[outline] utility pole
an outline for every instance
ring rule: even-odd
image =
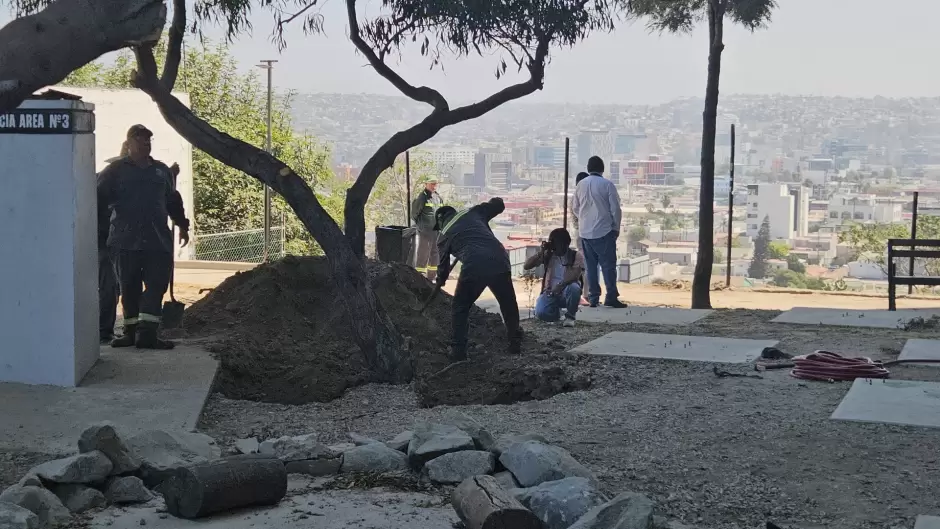
[[[278,60],[261,60],[260,68],[267,70],[267,105],[266,128],[267,126],[265,149],[269,154],[272,154],[272,82],[273,66]],[[263,256],[263,261],[267,262],[270,258],[269,254],[271,229],[271,188],[265,184],[264,189],[264,226],[263,237],[264,241]]]

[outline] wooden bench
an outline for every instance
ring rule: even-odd
[[[940,259],[940,240],[934,239],[888,239],[888,277],[889,311],[896,311],[896,285],[921,286],[940,286],[940,276],[917,276],[914,270],[914,258],[933,258]],[[895,258],[909,258],[910,262],[907,275],[898,275],[898,267],[895,263]]]

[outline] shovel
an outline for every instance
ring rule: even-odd
[[[163,304],[162,315],[162,321],[164,329],[175,329],[181,327],[185,308],[184,304],[176,300],[174,293],[175,259],[175,252],[171,266],[169,291],[171,299]],[[175,238],[175,228],[173,232]]]
[[[420,309],[418,314],[423,314],[424,312],[439,294],[442,288],[442,286],[436,283],[433,290]],[[450,269],[452,270],[458,260],[454,259],[456,260],[452,261]]]

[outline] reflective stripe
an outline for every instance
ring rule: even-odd
[[[149,314],[145,313],[141,313],[139,316],[139,321],[144,322],[152,322],[157,323],[161,322],[161,317],[159,316]]]
[[[439,234],[444,235],[453,224],[469,211],[469,209],[465,209],[457,213],[443,228]]]
[[[438,269],[438,267],[436,266],[430,266],[426,269],[429,271],[437,271]]]
[[[135,317],[131,318],[125,318],[124,320],[124,324],[127,325],[135,325],[139,322],[139,318]]]
[[[428,271],[428,268],[424,267],[416,267],[415,270],[422,273]]]
[[[431,202],[426,202],[425,207],[431,207],[432,209],[434,208],[434,204]]]

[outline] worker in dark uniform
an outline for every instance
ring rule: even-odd
[[[107,243],[109,233],[111,212],[109,208],[98,208],[98,287],[99,309],[99,329],[100,343],[107,344],[113,341],[117,307],[120,292]],[[123,142],[119,156],[108,159],[106,163],[110,164],[128,155],[127,142]]]
[[[417,240],[415,258],[415,267],[418,272],[427,276],[429,280],[434,281],[437,275],[439,258],[437,245],[438,234],[435,230],[436,219],[435,215],[438,209],[443,205],[443,201],[436,191],[438,183],[436,179],[432,179],[425,183],[425,189],[412,201],[412,210],[413,220],[417,228]]]
[[[185,215],[181,197],[174,187],[174,170],[150,157],[152,132],[142,125],[134,125],[127,133],[128,155],[110,164],[99,174],[97,187],[99,215],[102,209],[110,209],[110,229],[107,241],[120,287],[124,321],[124,336],[113,341],[112,347],[126,347],[135,344],[138,348],[159,349],[172,349],[174,343],[159,339],[157,335],[160,323],[163,297],[169,285],[174,249],[173,233],[168,225],[167,218],[171,218],[180,231],[180,241],[185,246],[189,241],[189,222]]]
[[[489,201],[459,212],[449,206],[443,206],[438,211],[436,217],[440,237],[438,244],[440,256],[437,284],[443,286],[451,272],[450,254],[455,255],[462,265],[453,300],[453,329],[451,357],[454,362],[466,360],[470,310],[485,288],[489,288],[498,302],[506,328],[510,353],[520,353],[522,334],[519,324],[519,311],[512,281],[508,252],[495,236],[489,226],[490,221],[506,209],[502,198],[494,198]]]

